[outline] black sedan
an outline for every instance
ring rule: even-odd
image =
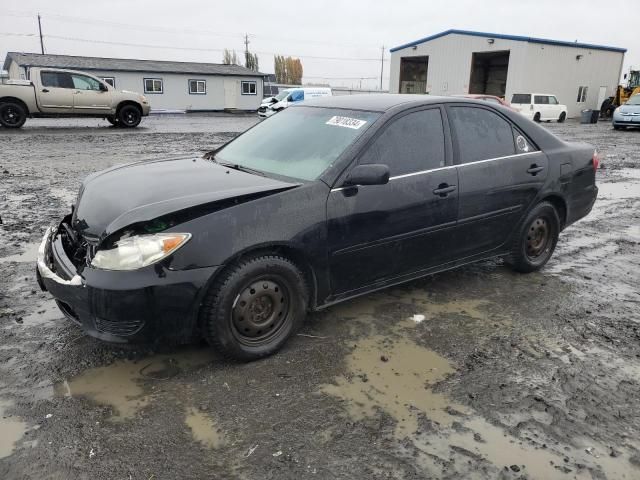
[[[516,271],[529,272],[542,268],[552,255],[561,230],[589,213],[596,198],[595,174],[599,158],[591,145],[563,142],[543,128],[508,109],[469,99],[383,94],[325,98],[293,106],[254,127],[204,158],[189,157],[118,166],[89,176],[81,186],[75,207],[58,225],[48,229],[40,248],[37,265],[40,286],[52,294],[63,313],[94,337],[111,342],[189,341],[202,336],[224,356],[242,360],[256,359],[276,352],[299,326],[307,313],[369,292],[480,260],[502,256]]]

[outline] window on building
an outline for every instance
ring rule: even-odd
[[[457,140],[459,163],[468,163],[514,155],[515,153],[514,136],[511,124],[495,113],[486,109],[469,107],[451,107],[449,116],[455,130]]]
[[[391,176],[395,176],[443,167],[445,163],[445,137],[440,109],[434,108],[405,115],[396,120],[388,127],[382,133],[367,150],[360,161],[361,164],[385,164],[389,166]]]
[[[102,80],[109,85],[115,88],[116,85],[114,77],[101,77]]]
[[[189,94],[206,94],[206,81],[204,80],[189,80]]]
[[[242,95],[256,95],[257,93],[257,82],[253,81],[242,81],[241,84],[241,91]]]
[[[578,90],[577,101],[578,103],[582,103],[586,102],[588,87],[586,86],[580,86]]]
[[[163,79],[159,78],[144,78],[144,93],[161,94],[163,93]]]

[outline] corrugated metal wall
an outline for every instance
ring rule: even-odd
[[[527,93],[531,92],[555,94],[560,102],[567,105],[569,117],[576,117],[584,108],[598,108],[597,101],[600,86],[607,86],[607,95],[612,95],[620,77],[623,59],[623,53],[561,46],[537,44],[496,38],[489,44],[490,38],[456,34],[450,34],[413,47],[408,47],[391,53],[389,92],[399,93],[400,57],[417,56],[429,56],[426,92],[433,95],[451,95],[468,93],[473,52],[510,51],[509,68],[507,77],[506,98],[510,100],[512,93]],[[578,86],[589,86],[586,103],[577,102]],[[579,61],[577,55],[582,55]]]

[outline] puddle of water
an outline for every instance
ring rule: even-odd
[[[434,392],[432,386],[456,371],[447,359],[413,342],[414,332],[423,325],[410,318],[394,326],[388,335],[373,334],[358,341],[346,360],[347,373],[336,378],[333,384],[323,385],[320,391],[343,400],[348,415],[355,420],[373,417],[381,411],[392,417],[396,423],[394,435],[400,446],[408,438],[419,453],[417,460],[427,471],[444,473],[453,455],[460,454],[465,460],[457,464],[464,469],[469,456],[489,462],[499,469],[515,464],[523,467],[522,473],[533,479],[555,478],[563,474],[557,467],[571,466],[573,478],[592,478],[588,469],[576,470],[575,464],[579,463],[595,470],[602,470],[611,478],[635,478],[627,460],[604,458],[608,453],[597,459],[576,448],[557,452],[509,435],[506,431],[478,416],[468,407],[451,401],[445,394]],[[482,318],[488,317],[479,307],[489,302],[466,302],[432,304],[431,310],[424,310],[427,315],[460,314],[463,303],[465,315]],[[437,424],[437,431],[420,432],[422,416]],[[563,460],[569,456],[569,465]]]
[[[32,243],[28,244],[23,252],[19,254],[15,254],[3,257],[0,257],[0,263],[17,262],[21,263],[28,262],[36,262],[37,258],[37,254],[40,243]]]
[[[629,175],[624,175],[623,171],[624,180],[620,181],[603,182],[597,184],[599,190],[598,195],[598,199],[619,199],[636,198],[640,196],[640,177]]]
[[[22,438],[27,428],[27,424],[15,417],[9,416],[5,411],[13,405],[5,400],[0,400],[0,459],[8,456],[12,454],[18,441]]]
[[[415,409],[427,413],[430,418],[435,417],[441,418],[444,414],[443,409],[450,403],[442,396],[434,393],[427,387],[441,380],[454,371],[447,360],[433,352],[419,346],[407,339],[391,341],[386,336],[374,335],[359,342],[347,361],[350,377],[337,377],[335,385],[330,384],[322,387],[323,392],[347,400],[347,409],[352,417],[356,419],[373,416],[379,408],[397,420],[396,435],[400,438],[412,434],[418,429],[418,417]]]
[[[193,407],[190,407],[187,411],[185,419],[185,422],[190,429],[195,440],[212,449],[218,448],[224,445],[225,443],[224,439],[218,427],[212,419],[204,413]]]
[[[23,317],[23,323],[28,326],[35,325],[40,325],[64,318],[64,316],[53,300],[49,300],[35,312]]]
[[[201,349],[190,349],[181,353],[156,355],[145,358],[137,362],[125,360],[117,361],[110,365],[90,369],[73,378],[60,383],[55,386],[55,391],[58,396],[77,397],[86,397],[97,403],[112,406],[115,412],[111,419],[115,421],[121,421],[135,417],[138,411],[148,405],[152,399],[152,395],[144,389],[143,380],[168,380],[182,371],[192,369],[209,363],[215,358],[211,349],[203,348]]]

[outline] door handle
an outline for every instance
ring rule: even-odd
[[[43,93],[48,93],[49,91],[50,90],[45,88],[43,89],[42,90]]]
[[[448,196],[448,194],[456,190],[458,186],[454,185],[448,185],[447,183],[443,183],[439,185],[437,189],[433,190],[433,194],[444,198],[444,197]]]
[[[544,168],[543,166],[539,166],[536,164],[532,164],[528,170],[527,168],[527,173],[528,173],[534,176],[538,173],[545,169]]]

